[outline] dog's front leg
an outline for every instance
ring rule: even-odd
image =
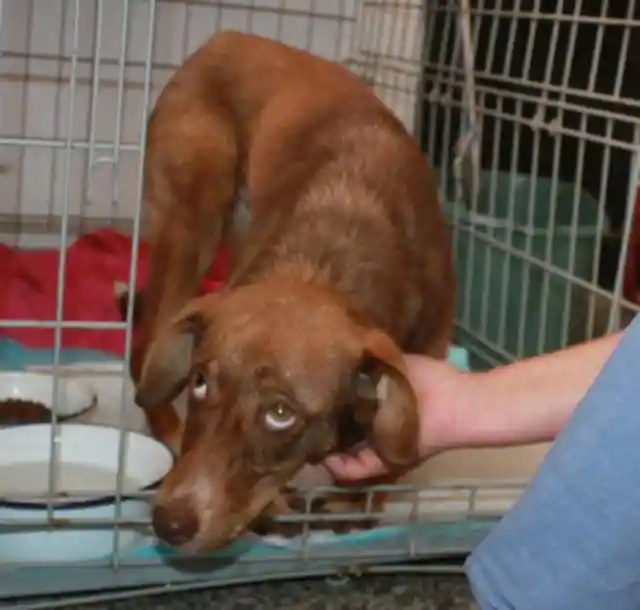
[[[198,264],[199,250],[197,242],[184,228],[173,226],[161,231],[158,240],[152,244],[150,250],[148,282],[139,300],[139,336],[132,353],[131,373],[134,383],[139,383],[145,355],[151,343],[161,327],[180,311],[195,293],[200,279]],[[179,456],[183,426],[172,403],[168,403],[144,409],[151,434],[157,439],[169,446],[175,454]]]
[[[304,492],[297,490],[289,490],[277,498],[262,515],[251,526],[250,530],[259,535],[280,535],[286,538],[291,538],[301,535],[306,531],[332,531],[336,533],[347,533],[353,531],[369,529],[376,526],[379,521],[370,513],[379,513],[382,509],[382,494],[379,492],[373,496],[372,502],[367,502],[365,493],[330,494],[326,497],[308,497]],[[305,516],[303,520],[278,520],[273,518],[292,515]],[[333,518],[327,519],[330,514]]]

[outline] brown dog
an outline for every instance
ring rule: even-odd
[[[345,68],[266,38],[226,31],[211,38],[184,62],[159,96],[148,123],[144,197],[150,254],[150,278],[139,305],[141,340],[133,354],[132,374],[137,386],[136,403],[145,410],[153,434],[171,445],[180,457],[157,493],[153,517],[155,532],[166,542],[192,551],[227,544],[264,513],[289,510],[281,490],[306,463],[319,463],[329,454],[368,439],[390,465],[405,468],[416,463],[419,424],[415,396],[405,376],[402,351],[445,357],[452,330],[454,283],[448,230],[441,214],[435,181],[415,141],[369,87]],[[232,244],[232,275],[223,292],[193,299],[197,288],[223,238]],[[170,402],[188,386],[189,410],[184,430]],[[241,222],[234,205],[242,188],[248,193],[251,222]]]

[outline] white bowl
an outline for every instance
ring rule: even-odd
[[[52,426],[46,423],[0,429],[0,563],[39,563],[84,561],[109,557],[113,549],[113,523],[116,516],[115,494],[121,432],[117,428],[68,423],[57,426],[55,441],[58,497],[52,503],[55,529],[47,526],[48,478],[51,448],[50,438]],[[133,497],[136,492],[156,487],[173,465],[173,456],[166,446],[145,435],[129,431],[124,434],[123,492],[120,516],[122,520],[142,521],[146,525],[123,525],[119,527],[119,551],[125,550],[138,543],[147,531],[150,515],[149,499]],[[80,523],[87,520],[100,520],[95,524],[88,524],[82,529],[64,529],[65,522]]]
[[[97,398],[97,408],[81,420],[86,423],[114,426],[144,433],[148,433],[147,422],[143,411],[134,402],[135,388],[132,380],[122,361],[96,362],[86,362],[60,366],[57,373],[70,384],[74,384],[80,387],[82,392],[89,392]],[[51,374],[53,369],[49,366],[32,366],[28,370]],[[122,400],[126,403],[123,409]]]
[[[54,379],[52,374],[32,372],[2,372],[0,374],[0,401],[7,399],[18,399],[39,402],[48,409],[52,409],[54,394]],[[96,398],[90,387],[76,382],[71,378],[60,377],[57,389],[58,402],[56,406],[58,417],[69,417],[78,414],[92,406]]]

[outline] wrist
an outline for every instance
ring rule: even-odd
[[[426,458],[435,453],[464,446],[471,442],[475,431],[473,426],[478,414],[478,386],[484,373],[473,373],[461,371],[442,361],[436,361],[419,356],[408,356],[407,361],[409,376],[418,398],[420,418],[421,457]]]
[[[437,413],[432,422],[432,430],[426,433],[427,440],[431,437],[430,443],[432,448],[430,452],[437,452],[455,449],[471,448],[483,445],[484,441],[481,437],[481,431],[484,425],[490,425],[489,419],[491,415],[487,406],[493,402],[488,394],[491,387],[488,377],[491,373],[479,372],[468,372],[456,371],[443,387],[442,396],[437,403]]]

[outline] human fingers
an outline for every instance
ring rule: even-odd
[[[326,458],[325,462],[325,466],[332,476],[336,479],[344,481],[356,481],[382,475],[388,473],[388,469],[379,457],[372,449],[366,448],[354,455],[335,454]]]

